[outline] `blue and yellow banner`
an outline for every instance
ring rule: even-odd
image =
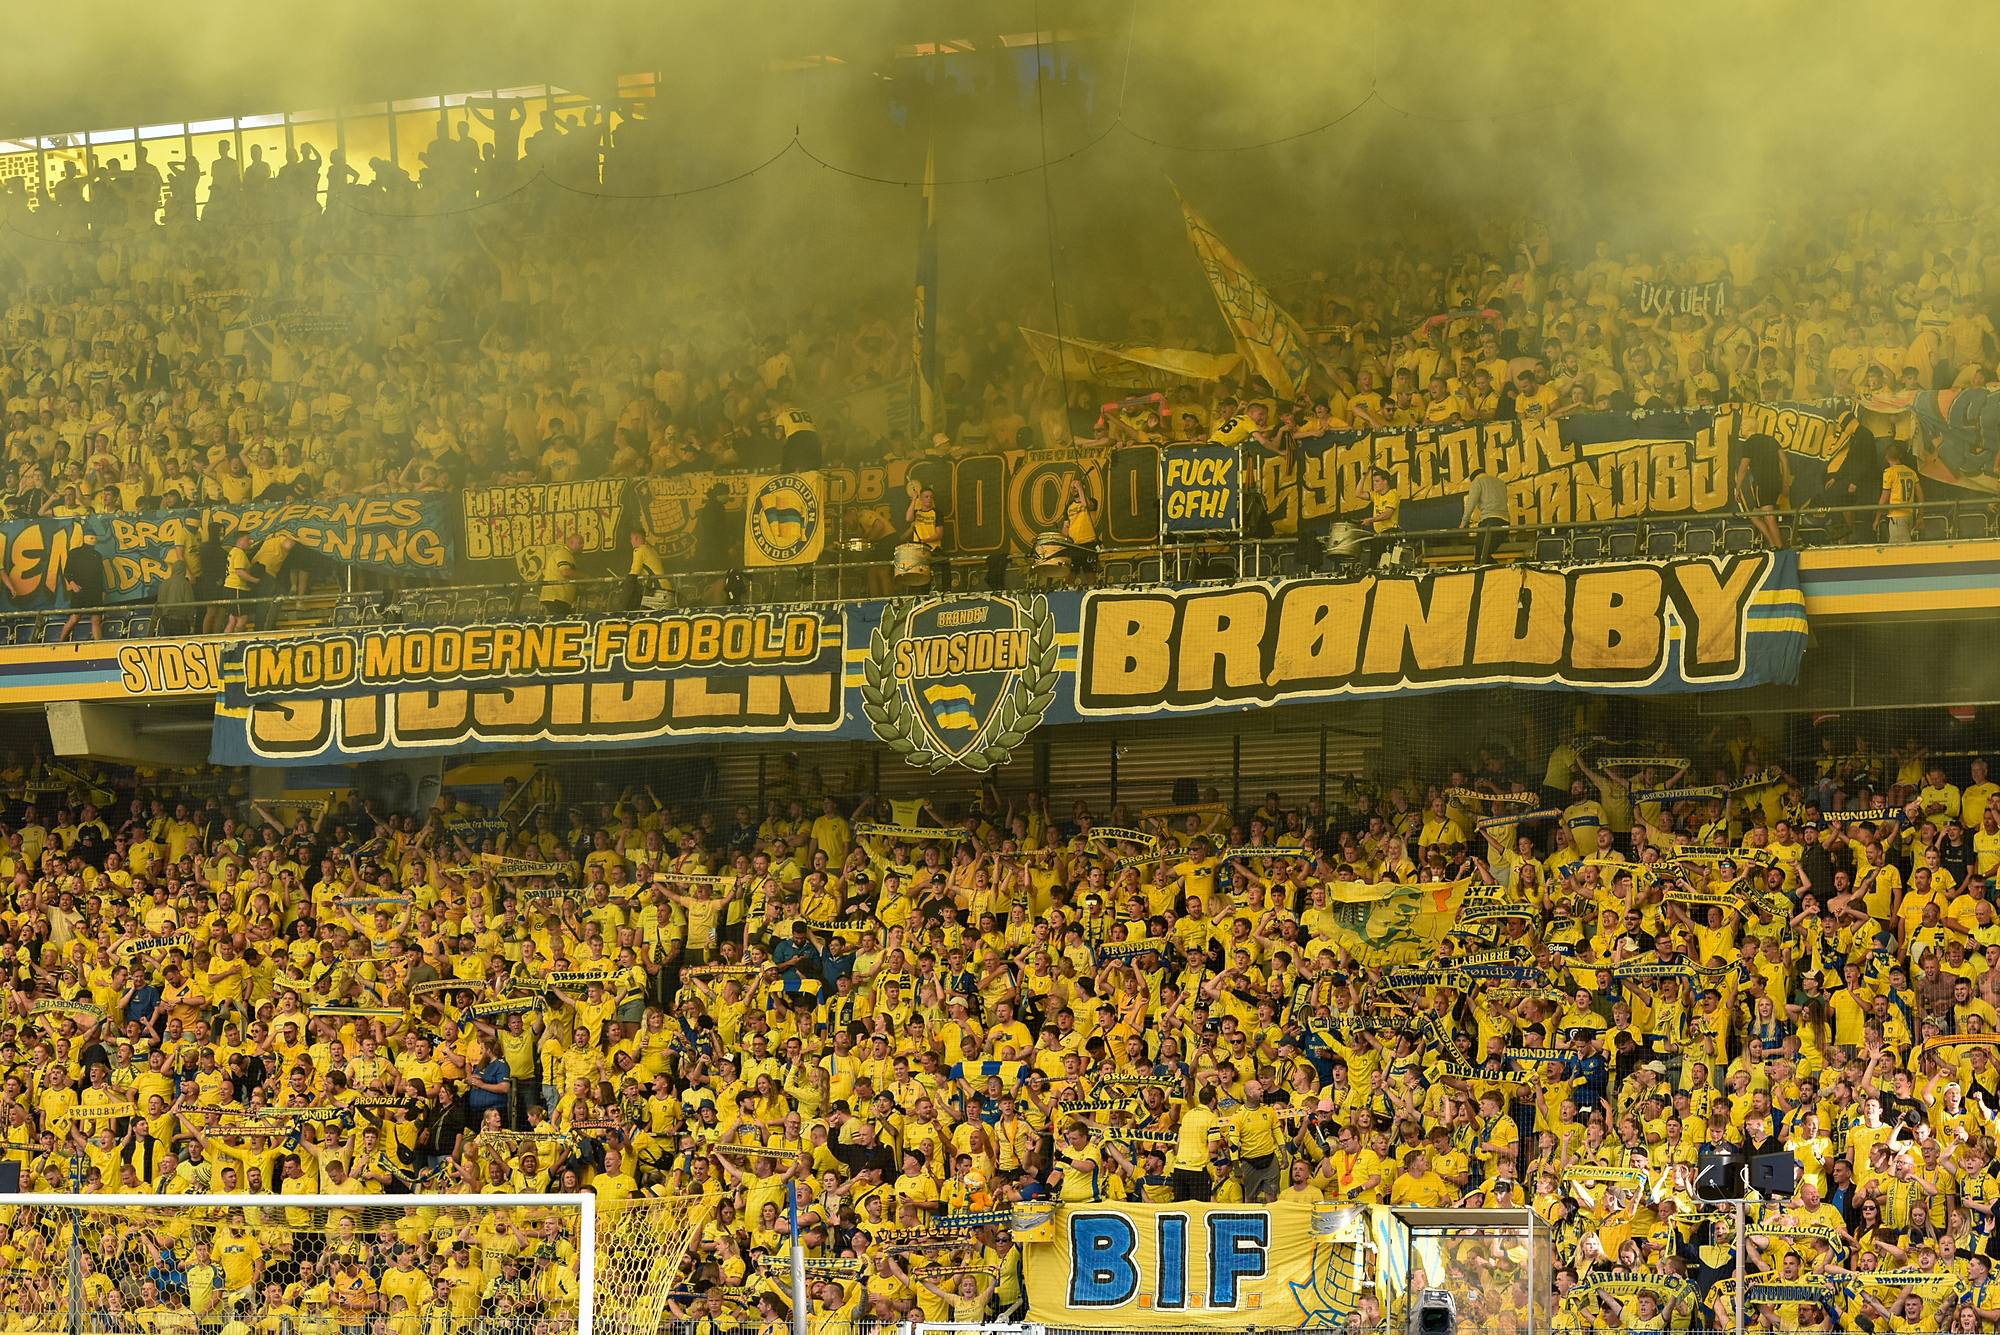
[[[698,610],[586,620],[459,627],[382,627],[240,641],[223,662],[226,692],[212,756],[225,764],[304,763],[543,746],[613,748],[746,734],[881,740],[915,766],[983,770],[1007,762],[1042,725],[1204,713],[1502,685],[1615,694],[1667,694],[1794,681],[1806,646],[1806,619],[1797,553],[1785,551],[1548,569],[1498,565],[1402,576],[1012,594],[972,593],[850,603],[840,607]],[[1400,960],[1407,939],[1436,943],[1428,916],[1448,907],[1374,906],[1352,926],[1358,943]],[[128,679],[151,680],[137,661]]]
[[[206,508],[0,521],[0,612],[73,605],[74,597],[63,580],[71,553],[88,544],[103,558],[105,599],[110,604],[155,598],[168,573],[168,557],[176,546],[191,555],[209,535],[227,543],[247,535],[260,544],[273,537],[289,537],[300,550],[337,564],[407,577],[440,580],[455,574],[454,523],[445,497],[421,495],[386,495],[211,506]]]

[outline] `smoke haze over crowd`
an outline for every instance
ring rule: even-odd
[[[594,204],[601,216],[645,216],[657,229],[657,275],[669,289],[717,283],[785,290],[794,303],[903,300],[927,147],[942,188],[944,323],[978,311],[1097,337],[1124,338],[1131,311],[1161,301],[1190,314],[1194,342],[1224,346],[1180,226],[1171,180],[1269,283],[1351,267],[1356,248],[1504,252],[1518,222],[1537,218],[1581,246],[1690,249],[1697,224],[1723,244],[1776,218],[1784,230],[1818,226],[1804,211],[1920,197],[1939,212],[1962,211],[1986,184],[1980,146],[1995,118],[1975,80],[1950,77],[1956,53],[1989,49],[2000,14],[1962,5],[1523,4],[1498,8],[1433,0],[1209,5],[1180,0],[921,5],[248,5],[95,4],[87,17],[21,25],[0,131],[22,136],[542,83],[612,100],[620,72],[660,70],[662,94],[646,109],[659,167],[607,194],[697,193]]]

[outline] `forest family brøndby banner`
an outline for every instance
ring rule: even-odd
[[[432,495],[387,495],[214,506],[194,509],[0,521],[0,610],[28,610],[70,603],[63,577],[69,554],[89,539],[104,561],[106,598],[116,603],[154,598],[168,573],[168,556],[176,546],[193,552],[208,534],[229,542],[245,534],[260,542],[274,535],[290,535],[302,549],[330,562],[411,578],[442,580],[455,573],[455,521],[445,497]]]
[[[296,763],[543,746],[613,748],[746,734],[881,740],[914,765],[985,769],[1005,762],[1038,726],[1097,718],[1240,711],[1275,704],[1497,685],[1656,694],[1794,681],[1807,638],[1796,553],[1760,553],[1548,569],[1495,566],[1422,575],[1025,595],[978,593],[850,603],[836,608],[713,609],[559,623],[329,632],[235,649],[227,665],[212,758],[230,764]]]

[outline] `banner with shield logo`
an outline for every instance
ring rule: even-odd
[[[826,486],[823,475],[817,471],[753,477],[750,481],[744,507],[744,560],[747,567],[773,567],[811,564],[820,557],[825,541]]]
[[[935,597],[887,607],[871,638],[863,676],[863,710],[876,734],[911,764],[938,770],[954,764],[980,771],[1005,763],[1054,702],[1058,673],[1055,618],[1044,596],[1025,604],[1005,595]]]

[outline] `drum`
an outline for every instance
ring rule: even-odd
[[[857,537],[840,540],[839,546],[849,553],[864,554],[869,551],[873,544],[869,539]]]
[[[894,550],[893,571],[895,582],[908,586],[916,586],[928,584],[931,578],[931,551],[926,545],[919,543],[905,543],[897,546]]]
[[[1063,573],[1068,571],[1072,563],[1072,545],[1061,531],[1050,531],[1039,534],[1034,545],[1034,564],[1036,568],[1053,573]]]
[[[1330,556],[1338,558],[1355,558],[1362,554],[1370,532],[1361,526],[1349,523],[1335,523],[1322,540],[1325,552]]]

